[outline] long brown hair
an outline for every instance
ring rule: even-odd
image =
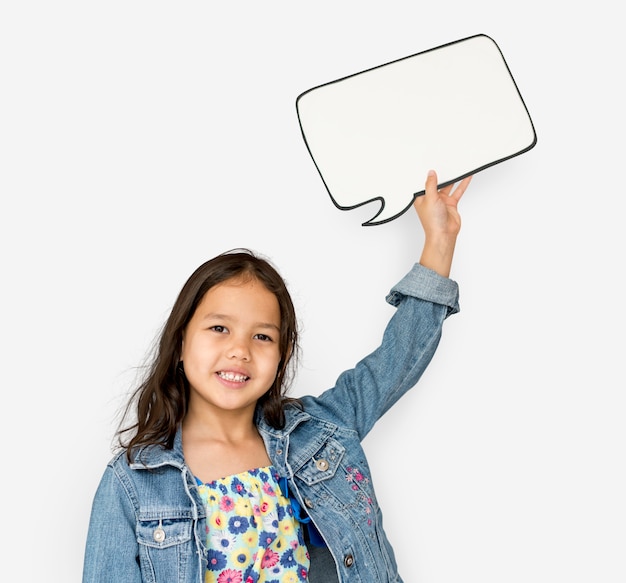
[[[125,449],[128,460],[132,460],[134,449],[148,445],[161,445],[168,449],[172,448],[176,432],[187,411],[189,395],[189,386],[180,362],[181,356],[183,332],[207,291],[216,285],[232,278],[252,278],[258,280],[277,298],[281,313],[280,336],[280,359],[277,375],[272,386],[259,400],[257,405],[268,423],[275,428],[282,428],[285,422],[284,407],[287,402],[298,400],[286,398],[286,393],[292,380],[299,353],[297,320],[292,300],[283,279],[268,260],[247,249],[235,249],[221,254],[199,266],[192,274],[182,288],[165,323],[154,349],[143,380],[133,393],[127,405],[117,432],[118,444]],[[132,422],[127,421],[132,414],[136,415]]]

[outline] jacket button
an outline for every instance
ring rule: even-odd
[[[316,466],[319,471],[326,471],[329,467],[328,461],[324,459],[320,459],[316,461]]]
[[[160,527],[159,527],[154,530],[153,534],[153,538],[155,542],[160,543],[164,541],[166,537],[165,531]]]
[[[306,507],[311,509],[312,507],[313,509],[314,505],[312,501],[308,498],[305,498],[304,502],[305,502]]]
[[[354,560],[353,555],[349,554],[347,555],[346,555],[344,559],[344,563],[345,567],[349,568],[354,564]]]

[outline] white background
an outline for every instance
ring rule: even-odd
[[[514,4],[491,1],[385,2],[293,1],[226,3],[24,1],[0,7],[0,155],[3,395],[2,513],[0,579],[7,581],[79,582],[91,499],[109,456],[116,416],[139,366],[184,280],[204,259],[236,246],[249,246],[269,256],[287,279],[302,322],[304,359],[293,393],[318,393],[377,343],[391,311],[382,298],[418,257],[423,236],[412,210],[383,226],[361,227],[376,211],[371,205],[345,213],[333,205],[302,142],[295,109],[296,96],[313,86],[474,34],[489,34],[501,48],[535,124],[539,142],[533,150],[478,174],[461,204],[463,223],[452,275],[461,285],[461,313],[448,320],[441,346],[420,384],[365,438],[377,490],[402,574],[407,583],[626,582],[626,515],[624,329],[623,137],[625,133],[623,67],[626,50],[618,4],[604,0],[576,5],[534,0]]]

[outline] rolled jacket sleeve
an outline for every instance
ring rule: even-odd
[[[459,312],[459,291],[458,284],[453,280],[442,276],[418,263],[392,288],[386,299],[388,303],[397,307],[401,301],[403,296],[411,296],[435,303],[444,305],[448,307],[448,315]]]

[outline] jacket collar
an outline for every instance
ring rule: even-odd
[[[179,425],[176,432],[172,450],[159,445],[144,446],[138,449],[130,466],[133,469],[154,469],[168,465],[182,470],[185,465],[182,444],[182,426]],[[310,415],[295,405],[287,405],[285,412],[286,422],[284,428],[276,429],[269,425],[258,410],[255,414],[255,421],[260,432],[266,436],[279,439],[287,436],[301,423],[310,419]]]
[[[288,436],[301,423],[310,419],[311,416],[295,404],[288,404],[285,408],[285,426],[281,429],[277,429],[268,424],[258,408],[255,415],[255,422],[260,432],[279,439]]]
[[[153,469],[168,465],[173,466],[181,470],[185,467],[182,445],[182,428],[179,424],[176,433],[172,450],[159,445],[155,445],[145,446],[138,449],[134,456],[133,461],[129,466],[133,469]]]

